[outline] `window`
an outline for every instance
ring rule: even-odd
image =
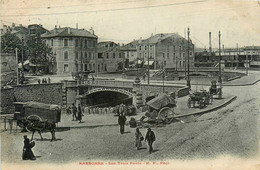
[[[164,66],[166,66],[166,61],[164,61]]]
[[[64,72],[69,72],[69,65],[68,64],[64,64]]]
[[[145,44],[144,48],[145,46],[145,50],[147,50],[147,46]]]
[[[175,46],[173,46],[174,52],[176,50]]]
[[[93,64],[93,70],[95,70],[95,64]]]
[[[75,52],[75,59],[78,59],[78,52]]]
[[[92,58],[91,59],[92,56],[91,52],[89,52],[89,53],[89,57],[91,60]]]
[[[85,59],[87,59],[88,58],[87,53],[86,51],[85,53]]]
[[[85,40],[85,47],[87,47],[87,40]]]
[[[98,72],[100,72],[100,65],[98,63]]]
[[[88,71],[88,67],[86,63],[85,65],[85,69],[83,70]]]
[[[92,65],[90,63],[89,65],[89,69],[91,72],[92,68]]]
[[[119,53],[119,58],[121,58],[121,53]]]
[[[107,65],[105,63],[104,67],[104,71],[107,71]]]
[[[109,53],[106,53],[107,60],[109,57]]]
[[[169,59],[169,53],[167,53],[167,59]]]
[[[75,41],[75,46],[78,47],[79,46],[79,42],[77,38]]]
[[[64,60],[68,60],[68,52],[66,50],[64,53]]]
[[[67,47],[68,45],[68,39],[64,39],[64,46]]]
[[[51,39],[51,46],[53,46],[53,39]]]
[[[150,45],[150,50],[152,50],[152,45]]]
[[[175,55],[177,54],[173,53],[173,59],[174,61],[176,56]]]
[[[142,55],[142,53],[139,53],[140,58]]]
[[[163,58],[165,58],[165,53],[163,53]]]
[[[141,46],[139,46],[139,50],[141,50]]]
[[[192,55],[192,52],[190,52],[190,55]]]
[[[154,58],[152,56],[152,53],[150,53],[150,58]]]
[[[113,53],[113,58],[115,58],[115,53]]]

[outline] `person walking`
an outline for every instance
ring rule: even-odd
[[[72,113],[73,119],[72,121],[77,120],[77,114],[76,116],[77,112],[77,109],[74,103],[72,103],[72,111],[73,115]],[[75,118],[75,119],[74,120],[74,118]]]
[[[81,123],[82,117],[82,112],[80,104],[78,104],[77,113],[78,113],[77,120],[79,120],[79,123]]]
[[[148,128],[145,138],[145,142],[146,140],[148,142],[149,150],[150,155],[153,151],[153,149],[152,145],[155,140],[155,135],[153,131],[152,132],[151,128]]]
[[[135,140],[135,145],[138,151],[142,145],[141,141],[142,142],[143,139],[144,141],[144,138],[139,129],[140,128],[136,128],[135,137],[136,137]]]
[[[120,133],[123,134],[124,132],[124,128],[126,120],[126,118],[124,114],[122,113],[121,113],[118,118],[118,123],[120,126]]]
[[[22,160],[28,160],[28,159],[32,160],[36,160],[36,159],[31,149],[32,148],[36,145],[35,144],[34,142],[30,142],[29,138],[27,138],[27,135],[24,135],[24,144],[22,156]]]

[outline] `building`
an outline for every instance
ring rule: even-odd
[[[137,62],[137,45],[138,41],[136,40],[133,41],[127,44],[122,46],[121,51],[125,52],[124,53],[125,58],[126,62],[126,66],[129,67],[132,63],[133,65],[136,60]]]
[[[260,66],[260,46],[244,46],[246,47],[238,48],[229,48],[221,49],[221,61],[225,67],[233,68],[237,68],[239,67],[241,68],[246,67],[247,64],[249,64],[249,67],[254,68],[259,68]],[[216,55],[216,59],[214,60],[218,60],[219,52],[217,51],[215,53]]]
[[[148,65],[148,55],[149,57],[149,63],[150,67],[156,69],[169,68],[173,68],[176,70],[181,69],[185,69],[188,64],[187,60],[188,48],[188,41],[177,33],[168,33],[164,34],[159,34],[153,35],[147,39],[143,40],[142,39],[138,40],[137,47],[137,58],[143,61],[144,65]],[[194,58],[194,44],[193,46],[191,39],[190,41],[189,52],[190,60],[190,64],[191,68],[193,66]]]
[[[33,37],[36,36],[40,36],[40,35],[50,31],[46,30],[48,29],[43,28],[43,26],[39,24],[40,25],[36,24],[31,24],[33,25],[28,25],[28,32],[29,36]]]
[[[120,45],[115,43],[116,42],[109,41],[105,41],[107,42],[100,42],[99,41],[97,50],[98,52],[98,72],[114,72],[123,70],[125,66],[125,55],[123,51],[121,51],[121,47]]]
[[[96,53],[97,41],[98,37],[94,34],[94,30],[92,28],[88,31],[84,29],[80,29],[67,27],[63,28],[57,28],[55,25],[55,29],[41,35],[42,39],[51,47],[53,52],[53,56],[50,56],[51,63],[50,70],[55,74],[61,74],[76,73],[80,71],[96,70],[95,64],[96,62]]]

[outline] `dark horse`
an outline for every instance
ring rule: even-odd
[[[31,140],[33,140],[33,138],[34,134],[37,130],[40,135],[42,141],[43,139],[42,134],[41,136],[42,131],[50,131],[52,136],[51,143],[54,140],[56,140],[55,135],[56,124],[54,122],[52,123],[53,122],[48,122],[48,120],[44,121],[37,120],[33,120],[23,119],[22,122],[24,127],[28,130],[32,132],[32,135]]]

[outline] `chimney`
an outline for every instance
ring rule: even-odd
[[[142,41],[142,37],[140,37],[139,42],[140,44]]]
[[[163,36],[163,34],[160,34],[161,39]]]
[[[210,56],[212,52],[211,39],[211,32],[209,32],[209,50]]]
[[[19,27],[22,27],[22,24],[19,24]]]
[[[76,23],[76,29],[78,29],[78,23]]]
[[[71,34],[71,31],[69,27],[68,28],[68,34]]]
[[[94,35],[94,31],[92,26],[90,29],[90,33]]]
[[[59,27],[60,28],[61,28],[60,24]]]
[[[55,25],[55,29],[57,29],[57,25]]]

